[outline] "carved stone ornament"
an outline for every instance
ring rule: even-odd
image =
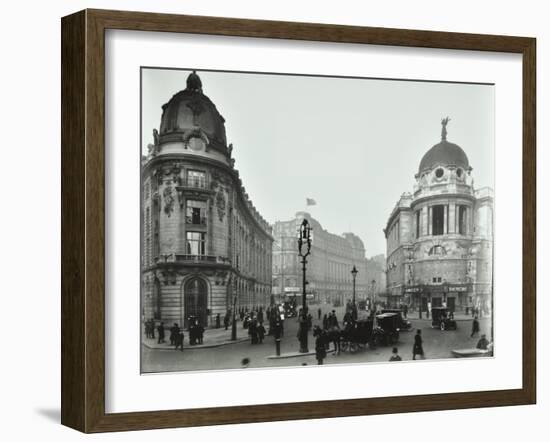
[[[174,203],[175,199],[173,194],[173,190],[171,186],[166,186],[163,192],[164,206],[164,211],[165,213],[169,218],[174,208]]]
[[[221,189],[219,190],[216,196],[216,206],[218,211],[218,215],[220,222],[221,220],[222,222],[226,212],[226,202],[225,198]]]
[[[169,269],[161,271],[162,278],[164,285],[175,285],[177,281],[177,273],[172,269]]]

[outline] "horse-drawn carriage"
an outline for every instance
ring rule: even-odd
[[[368,344],[372,345],[371,341],[373,334],[373,328],[374,322],[371,317],[366,319],[347,322],[340,334],[340,349],[343,351],[349,351],[354,354],[357,350],[366,348]]]
[[[375,318],[371,317],[359,320],[347,322],[339,334],[339,348],[343,351],[349,351],[353,353],[368,346],[372,348],[379,346],[383,346],[392,345],[398,342],[401,322],[402,319],[399,313],[386,312],[375,316]]]

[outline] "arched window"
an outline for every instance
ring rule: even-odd
[[[191,278],[184,284],[184,322],[187,326],[190,317],[197,319],[203,326],[207,326],[207,306],[208,290],[206,282],[200,278]]]

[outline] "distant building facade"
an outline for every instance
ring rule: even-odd
[[[387,293],[390,302],[394,304],[405,303],[416,308],[421,307],[425,311],[431,306],[445,306],[453,310],[475,307],[487,311],[490,307],[492,292],[493,223],[493,191],[489,188],[475,189],[471,167],[467,156],[461,147],[447,141],[446,118],[442,123],[442,140],[428,151],[420,162],[413,193],[404,193],[391,213],[384,230],[387,243]]]
[[[385,301],[386,287],[386,260],[385,255],[380,254],[367,259],[367,278],[369,299],[376,301]]]
[[[342,305],[353,298],[353,278],[351,272],[354,265],[358,271],[356,278],[356,301],[367,298],[368,292],[368,282],[367,263],[364,244],[358,236],[352,233],[345,233],[338,235],[326,231],[316,219],[312,218],[310,214],[305,212],[298,212],[293,220],[285,221],[276,221],[273,226],[273,268],[272,272],[273,282],[273,294],[278,301],[296,295],[301,298],[302,288],[302,270],[301,259],[298,254],[297,239],[299,227],[305,217],[312,227],[312,243],[311,254],[308,258],[306,279],[309,283],[307,287],[308,298],[313,302],[338,302]]]
[[[209,325],[216,314],[224,315],[232,306],[249,308],[268,303],[271,292],[271,272],[272,228],[256,210],[248,197],[232,158],[232,145],[226,142],[225,121],[212,101],[203,93],[201,80],[195,72],[187,78],[187,87],[173,96],[162,108],[160,129],[153,131],[154,143],[149,145],[149,152],[142,160],[141,178],[142,186],[141,222],[142,254],[142,313],[145,318],[186,324],[190,315],[198,318],[203,325]]]

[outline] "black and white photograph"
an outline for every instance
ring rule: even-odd
[[[337,364],[418,363],[454,358],[484,358],[496,355],[494,321],[495,299],[493,279],[495,85],[401,78],[372,78],[256,72],[215,71],[191,67],[173,68],[141,67],[141,146],[132,161],[141,161],[140,272],[141,374],[150,373],[316,366]]]

